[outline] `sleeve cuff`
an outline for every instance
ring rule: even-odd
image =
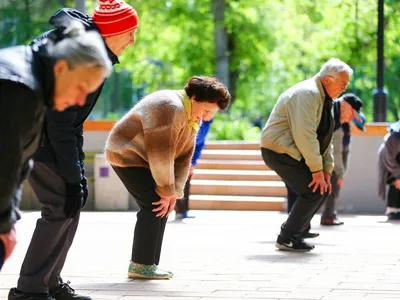
[[[317,164],[315,165],[308,165],[309,169],[310,169],[311,173],[315,173],[320,171],[324,169],[323,168],[322,165]]]
[[[332,174],[333,168],[333,166],[331,165],[326,165],[328,166],[324,166],[323,171],[323,172],[327,173]]]
[[[183,191],[176,191],[176,193],[175,194],[177,199],[181,199],[185,196],[184,195]]]
[[[175,195],[175,184],[171,184],[173,185],[165,186],[156,186],[156,190],[157,194],[161,197],[171,197]]]

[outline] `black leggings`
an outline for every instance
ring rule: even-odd
[[[132,252],[131,260],[136,263],[150,265],[154,264],[158,265],[159,263],[164,232],[167,220],[167,218],[156,217],[157,212],[151,212],[155,207],[152,203],[160,200],[160,196],[156,192],[156,184],[149,169],[141,167],[122,167],[112,166],[115,171],[129,192],[133,197],[141,210],[137,214],[137,220],[134,233]]]

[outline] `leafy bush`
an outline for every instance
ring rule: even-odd
[[[237,114],[217,113],[211,126],[210,131],[207,137],[208,140],[238,140],[255,141],[259,141],[261,136],[261,129],[258,127],[254,127],[250,120],[245,116],[241,116]]]
[[[108,112],[105,118],[103,119],[107,120],[118,121],[120,118],[121,120],[121,118],[123,114],[121,114],[113,112]]]

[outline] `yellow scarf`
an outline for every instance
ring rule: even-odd
[[[197,132],[198,132],[199,128],[200,127],[198,122],[191,120],[191,101],[184,90],[181,91],[183,97],[182,100],[184,106],[187,113],[188,122],[188,126],[192,128]]]

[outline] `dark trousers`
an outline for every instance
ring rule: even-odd
[[[312,175],[304,160],[298,161],[285,154],[280,154],[264,148],[261,148],[263,158],[265,163],[281,177],[282,179],[298,196],[286,222],[282,223],[280,235],[284,237],[299,237],[302,233],[308,229],[311,220],[317,211],[319,210],[327,196],[327,192],[323,195],[320,194],[319,189],[315,192],[308,186],[312,180]]]
[[[149,169],[141,167],[122,167],[112,166],[116,173],[135,200],[140,209],[137,215],[137,220],[134,233],[132,252],[131,258],[132,262],[149,265],[155,264],[159,265],[162,244],[167,218],[156,217],[157,212],[152,211],[155,207],[152,203],[161,200],[160,196],[156,192],[156,184]]]
[[[47,293],[49,288],[57,286],[61,280],[60,274],[64,265],[69,250],[72,244],[79,222],[79,214],[75,219],[67,218],[64,213],[64,204],[66,200],[66,186],[62,177],[57,173],[56,169],[53,165],[36,162],[29,179],[29,182],[38,199],[43,206],[40,220],[39,218],[20,271],[20,275],[17,288],[21,291],[35,293]]]
[[[297,198],[297,194],[291,189],[289,185],[285,183],[287,190],[287,212],[290,213],[295,202]]]
[[[400,190],[399,190],[392,184],[390,184],[389,187],[387,199],[387,206],[390,207],[396,208],[400,208]]]
[[[185,184],[183,192],[184,192],[183,198],[177,200],[175,208],[175,212],[178,213],[184,213],[188,212],[189,208],[189,204],[190,188],[190,179],[189,177]]]
[[[336,205],[336,202],[339,196],[340,188],[338,185],[338,178],[335,172],[332,172],[331,180],[332,190],[331,194],[327,196],[324,207],[322,215],[322,218],[326,218],[333,217],[336,213],[335,209]],[[285,184],[287,188],[287,197],[288,201],[287,208],[289,214],[297,198],[297,194],[285,183]],[[399,204],[400,206],[400,202],[399,200]]]
[[[322,215],[322,218],[326,218],[333,217],[335,214],[335,210],[336,202],[339,196],[340,188],[338,185],[338,177],[335,172],[332,172],[331,180],[332,190],[331,194],[329,195],[328,195],[324,208]]]

